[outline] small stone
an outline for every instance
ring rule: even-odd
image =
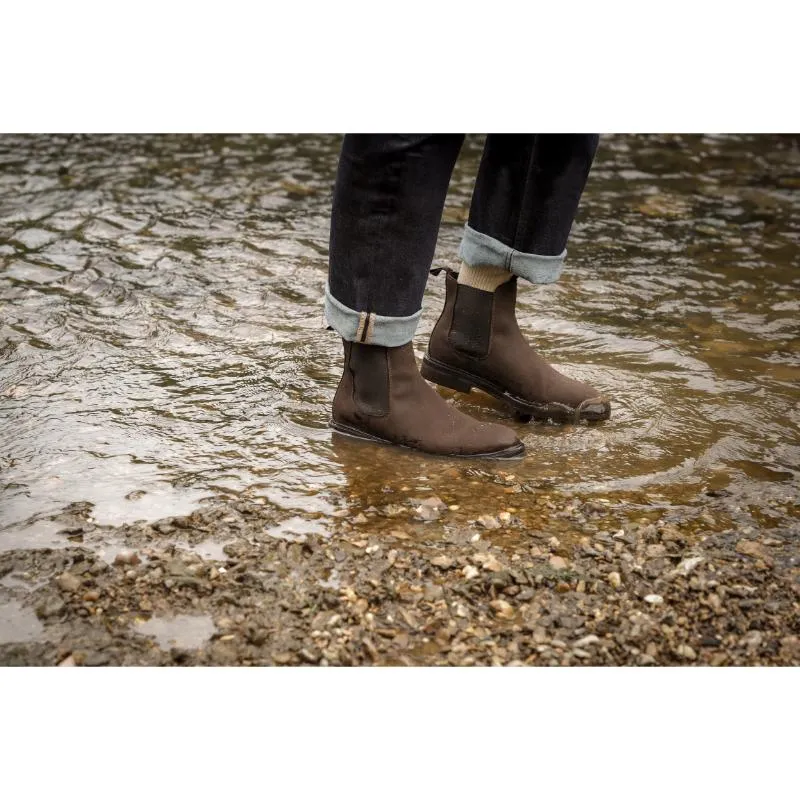
[[[321,657],[321,652],[317,648],[309,647],[299,651],[299,656],[307,663],[313,664],[318,662]]]
[[[490,556],[484,563],[483,568],[488,571],[497,573],[503,571],[504,567],[494,556]]]
[[[503,565],[498,561],[494,555],[486,553],[478,553],[473,555],[471,560],[476,564],[482,566],[485,570],[493,572],[499,572],[504,569]]]
[[[744,555],[764,561],[766,564],[770,565],[774,562],[769,554],[759,542],[748,540],[740,540],[735,547],[736,551]]]
[[[449,506],[448,505],[448,510],[453,511],[458,511],[460,507],[458,504],[453,504]]]
[[[359,525],[364,524],[368,521],[366,516],[362,513],[359,513],[351,520],[353,524],[357,524]]]
[[[479,570],[472,565],[468,565],[463,568],[462,573],[465,579],[469,580],[479,575]]]
[[[607,579],[608,583],[614,588],[616,589],[621,586],[622,580],[619,572],[613,571],[608,574]]]
[[[516,612],[513,606],[505,600],[498,599],[490,601],[489,605],[494,611],[497,616],[504,619],[510,619],[514,617]]]
[[[510,513],[506,511],[498,513],[497,517],[500,522],[505,525],[511,522],[512,517]]]
[[[438,496],[432,496],[421,501],[420,505],[440,510],[444,510],[447,506]]]
[[[649,594],[644,597],[644,601],[652,605],[659,605],[664,602],[663,597],[657,594]]]
[[[694,650],[690,645],[682,644],[677,647],[675,652],[679,656],[688,660],[695,660],[697,656]]]
[[[487,529],[497,529],[501,527],[501,524],[497,517],[489,515],[483,515],[477,518],[477,523]]]
[[[432,565],[442,569],[448,569],[452,567],[455,561],[451,558],[443,555],[444,556],[438,556],[430,560],[430,562]]]
[[[745,647],[750,651],[754,651],[758,649],[763,640],[763,636],[761,632],[757,630],[751,630],[740,640],[740,645]]]
[[[63,591],[72,593],[77,591],[80,587],[82,583],[78,577],[68,572],[65,572],[57,577],[56,581],[60,589]]]
[[[73,667],[77,666],[75,660],[71,654],[65,658],[60,662],[58,663],[57,667]]]
[[[90,590],[85,593],[82,598],[84,602],[94,602],[98,600],[100,596],[99,592],[95,590]]]
[[[389,504],[384,506],[382,510],[383,514],[388,517],[393,517],[401,515],[405,511],[404,507],[398,504]]]
[[[678,564],[674,571],[674,574],[681,575],[687,575],[691,572],[705,560],[702,556],[694,556],[685,559]]]
[[[441,511],[438,509],[423,505],[419,505],[414,509],[416,518],[426,522],[434,521],[439,519],[441,515]]]
[[[800,661],[800,637],[789,635],[791,636],[786,636],[781,639],[781,652],[782,656],[795,662]]]
[[[601,642],[598,636],[594,634],[589,634],[576,641],[572,647],[579,648],[584,648],[589,646]]]
[[[554,536],[549,539],[547,543],[548,547],[552,550],[556,550],[561,544],[560,540]]]
[[[140,562],[140,557],[136,552],[129,550],[123,550],[117,554],[114,560],[114,565],[138,565]]]
[[[566,560],[563,557],[554,555],[550,557],[549,562],[550,567],[556,570],[562,570],[566,569],[568,565]]]

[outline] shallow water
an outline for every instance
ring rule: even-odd
[[[800,176],[797,139],[776,136],[604,136],[569,248],[568,268],[559,284],[521,290],[519,321],[546,354],[569,374],[592,382],[613,397],[613,418],[603,425],[571,427],[517,424],[488,396],[444,394],[466,412],[512,424],[528,448],[527,458],[512,465],[469,465],[341,440],[327,429],[329,405],[340,374],[341,344],[322,324],[321,305],[327,270],[328,214],[340,138],[333,136],[0,136],[0,549],[54,545],[64,518],[50,519],[72,503],[83,503],[90,520],[102,525],[185,514],[210,497],[243,495],[273,504],[282,520],[274,532],[283,537],[334,531],[343,494],[352,513],[401,497],[436,493],[468,515],[524,502],[507,494],[508,485],[602,497],[621,491],[633,503],[693,504],[702,492],[727,490],[751,504],[796,504],[800,474]],[[482,142],[474,136],[461,153],[442,225],[436,263],[453,266]],[[431,279],[416,344],[420,356],[444,300],[443,279]]]

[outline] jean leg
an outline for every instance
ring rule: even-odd
[[[600,138],[593,134],[547,134],[515,135],[491,134],[487,138],[471,205],[469,220],[462,245],[462,259],[475,266],[483,263],[501,266],[535,283],[544,283],[556,280],[562,268],[566,244]]]
[[[326,293],[326,312],[329,322],[345,339],[395,346],[411,340],[420,314],[423,294],[434,252],[448,185],[464,136],[456,134],[360,134],[345,136],[336,180],[331,224],[329,281]]]

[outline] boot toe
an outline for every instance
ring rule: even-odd
[[[576,409],[576,417],[580,420],[597,421],[610,419],[611,405],[609,400],[601,396],[583,400]]]
[[[524,445],[513,430],[503,425],[492,423],[482,424],[476,431],[473,442],[473,450],[476,455],[497,455],[497,457],[512,457],[524,454]]]

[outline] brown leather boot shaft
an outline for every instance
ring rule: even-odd
[[[504,458],[521,455],[525,449],[512,430],[502,425],[481,422],[460,412],[447,403],[420,375],[412,345],[390,348],[344,341],[345,361],[343,376],[334,398],[332,427],[340,432],[361,438],[404,446],[425,452],[442,455]]]
[[[576,421],[580,419],[606,419],[610,412],[610,403],[592,386],[564,376],[556,370],[529,345],[519,328],[515,314],[517,279],[513,278],[503,284],[493,293],[460,284],[451,272],[446,276],[446,300],[444,309],[434,329],[423,367],[424,377],[452,388],[467,390],[477,387],[505,401],[520,414],[563,421]]]

